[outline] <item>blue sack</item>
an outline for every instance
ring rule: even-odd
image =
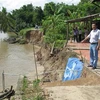
[[[77,58],[70,58],[69,57],[68,62],[66,66],[66,68],[64,74],[63,81],[72,80],[74,80],[81,77],[81,75],[83,67],[83,63]]]

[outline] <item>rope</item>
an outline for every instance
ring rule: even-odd
[[[4,75],[16,76],[22,75],[20,74],[16,74],[4,73]]]

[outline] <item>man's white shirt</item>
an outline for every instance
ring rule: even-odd
[[[100,30],[98,29],[94,30],[92,30],[88,36],[90,39],[90,43],[98,43],[98,40],[100,40]]]

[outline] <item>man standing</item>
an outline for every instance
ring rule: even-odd
[[[78,28],[76,27],[77,28],[73,28],[74,38],[74,43],[76,39],[76,42],[78,42]]]
[[[81,40],[82,35],[82,31],[80,27],[79,32],[79,42],[81,42],[82,38]]]
[[[92,67],[92,69],[96,69],[97,65],[98,57],[98,51],[100,47],[100,32],[99,28],[98,30],[97,27],[96,23],[92,23],[92,30],[88,36],[82,41],[80,42],[84,43],[86,40],[90,38],[90,65],[87,67]]]

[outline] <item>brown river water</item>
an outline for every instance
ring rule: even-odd
[[[8,37],[8,35],[3,33],[0,33],[0,91],[2,91],[2,74],[3,70],[5,74],[4,73],[5,77],[5,88],[9,88],[12,84],[15,88],[16,87],[18,79],[20,76],[21,75],[26,75],[33,72],[35,73],[34,60],[32,45],[30,44],[21,45],[19,44],[10,44],[6,42],[1,41],[3,40],[3,39]]]

